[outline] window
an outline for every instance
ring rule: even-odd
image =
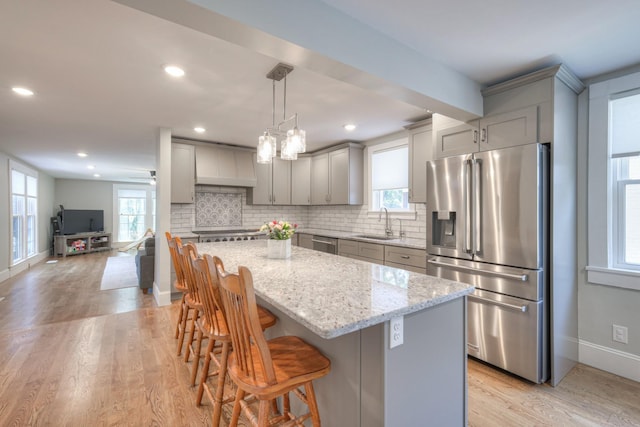
[[[11,242],[12,266],[37,254],[37,173],[15,162],[10,161],[11,181]]]
[[[610,139],[609,143],[611,155],[613,216],[613,237],[616,241],[613,247],[613,265],[618,268],[633,269],[640,269],[640,222],[638,218],[640,213],[640,93],[634,91],[613,97],[610,103]]]
[[[155,230],[155,221],[156,217],[155,212],[155,190],[147,186],[131,185],[114,185],[115,202],[113,206],[117,206],[116,224],[114,226],[117,236],[117,242],[123,242],[134,241],[142,237],[147,229]]]
[[[639,219],[640,207],[640,72],[592,84],[589,88],[587,182],[588,263],[587,268],[587,278],[589,282],[640,290],[640,223]]]
[[[376,211],[385,208],[391,211],[409,211],[408,194],[408,147],[406,139],[399,140],[370,147],[371,194],[370,207],[371,211]]]

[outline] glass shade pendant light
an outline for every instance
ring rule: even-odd
[[[284,160],[297,160],[298,154],[306,152],[306,135],[305,131],[298,128],[298,116],[295,112],[291,117],[287,118],[286,113],[286,86],[287,74],[293,71],[293,67],[285,64],[280,63],[270,71],[266,77],[272,80],[273,89],[272,92],[272,126],[268,128],[259,138],[257,150],[257,162],[264,164],[271,163],[273,158],[277,155],[277,137],[284,137],[281,142],[280,157]],[[284,79],[283,104],[283,117],[281,122],[276,125],[275,120],[275,82]],[[293,128],[287,131],[281,128],[285,123],[295,120]]]
[[[304,130],[300,130],[297,126],[287,131],[287,137],[286,139],[291,150],[295,150],[298,153],[302,153],[306,152],[306,133]]]
[[[296,151],[296,147],[292,144],[290,144],[288,138],[281,141],[281,159],[284,160],[297,160],[297,156],[298,152]]]
[[[276,156],[277,152],[277,147],[276,138],[267,132],[265,132],[259,139],[257,150],[257,163],[268,164],[272,162],[272,158]]]

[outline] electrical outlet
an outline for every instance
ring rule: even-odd
[[[615,325],[614,323],[613,328],[613,341],[619,342],[621,343],[628,344],[628,328],[623,326]]]
[[[389,337],[389,347],[390,349],[403,344],[403,317],[402,316],[398,317],[390,319],[389,332],[390,336]]]

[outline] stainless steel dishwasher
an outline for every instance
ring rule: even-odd
[[[331,238],[320,236],[314,235],[312,239],[313,245],[313,249],[315,250],[333,254],[337,254],[338,240],[337,238]]]

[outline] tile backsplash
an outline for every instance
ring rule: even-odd
[[[171,204],[171,233],[189,233],[194,230],[257,229],[267,221],[283,219],[298,224],[302,229],[309,228],[332,230],[359,233],[371,233],[380,234],[384,233],[384,220],[378,222],[378,214],[368,212],[368,206],[261,206],[247,204],[246,189],[242,188],[203,186],[196,186],[196,204]],[[402,217],[402,228],[410,238],[426,239],[426,205],[417,203],[415,218]],[[391,225],[395,235],[399,233],[399,223],[395,216],[390,214],[393,219]],[[202,206],[197,204],[202,201]]]
[[[196,192],[195,203],[195,223],[196,229],[204,229],[212,227],[222,227],[233,228],[242,226],[242,194],[236,193],[202,192]]]

